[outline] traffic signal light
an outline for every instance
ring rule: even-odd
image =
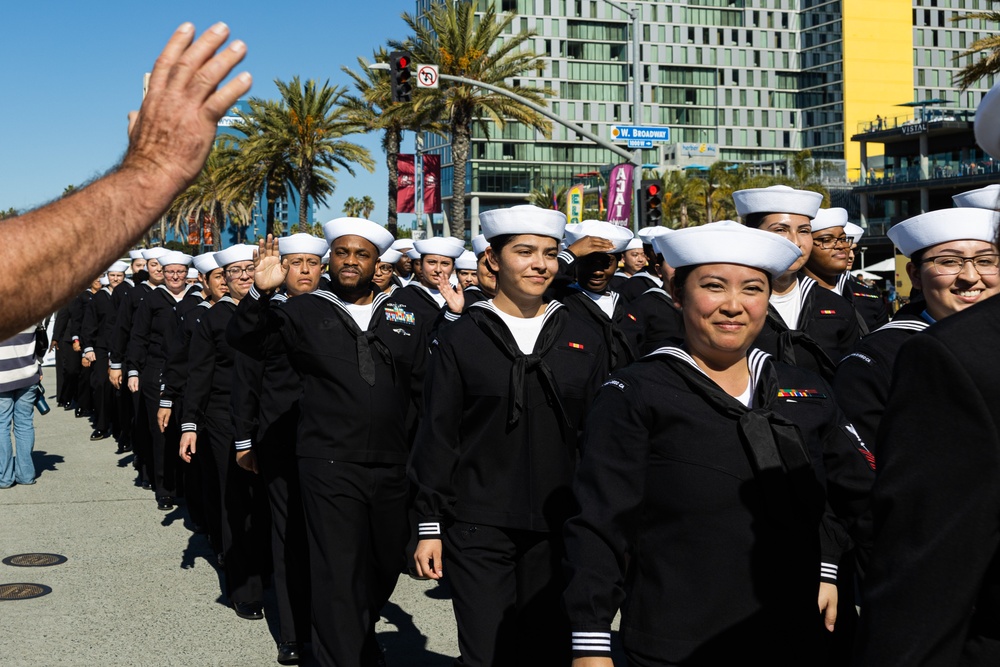
[[[640,220],[641,226],[659,226],[662,221],[662,182],[657,179],[646,179],[641,181],[639,197],[640,201]]]
[[[389,55],[391,94],[391,98],[393,102],[409,102],[411,99],[411,94],[412,90],[410,82],[411,73],[410,68],[412,57],[410,53],[406,51],[394,51]]]

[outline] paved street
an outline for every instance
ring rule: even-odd
[[[135,486],[130,456],[116,456],[112,439],[91,443],[88,439],[91,429],[84,419],[75,419],[72,413],[55,408],[47,416],[36,415],[35,464],[39,474],[36,485],[0,490],[0,559],[33,551],[65,555],[65,564],[31,569],[0,564],[0,584],[35,583],[51,587],[52,593],[32,600],[0,600],[0,662],[7,667],[21,666],[110,665],[190,666],[195,665],[274,666],[276,623],[273,600],[267,600],[267,621],[244,621],[220,601],[219,571],[214,567],[207,539],[186,529],[184,505],[170,512],[158,512],[152,493]],[[377,628],[390,667],[445,667],[458,654],[450,603],[434,583],[415,581],[403,576]]]

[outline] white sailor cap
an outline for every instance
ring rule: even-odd
[[[648,226],[639,229],[636,235],[644,245],[653,245],[655,248],[654,240],[656,237],[666,235],[674,231],[673,229],[662,226]]]
[[[329,244],[323,239],[304,233],[297,233],[287,237],[282,237],[278,239],[279,255],[284,256],[290,254],[310,254],[322,257],[329,249]]]
[[[845,234],[851,239],[853,244],[857,244],[865,233],[865,229],[853,223],[847,222],[844,226]]]
[[[220,267],[215,258],[216,252],[207,252],[194,257],[192,261],[192,265],[199,273],[207,275],[216,269]]]
[[[187,279],[195,279],[199,277],[199,271],[192,266],[188,270],[187,275]]]
[[[782,184],[768,187],[740,190],[732,194],[737,213],[742,219],[754,213],[782,213],[803,215],[811,219],[815,217],[824,197],[820,193],[804,190],[798,190]]]
[[[129,250],[128,253],[130,260],[140,259],[144,259],[143,254],[142,248],[137,250]]]
[[[455,260],[455,268],[458,270],[477,270],[477,260],[476,256],[472,251],[466,250]]]
[[[335,239],[347,235],[355,235],[364,238],[376,246],[379,255],[389,248],[394,239],[391,233],[379,224],[366,219],[350,217],[341,217],[329,221],[323,225],[324,234],[328,244],[332,244]]]
[[[904,256],[910,257],[918,251],[942,243],[960,240],[978,240],[992,243],[996,241],[997,223],[997,213],[992,210],[977,208],[953,208],[933,211],[909,218],[893,226],[888,230],[887,235]]]
[[[988,154],[996,159],[1000,159],[1000,81],[998,81],[982,99],[977,109],[974,119],[974,133],[977,144]]]
[[[586,220],[571,225],[567,224],[565,228],[566,245],[570,245],[586,237],[594,237],[610,241],[614,247],[608,252],[612,254],[624,252],[628,244],[634,237],[631,231],[626,227],[599,220]]]
[[[992,184],[985,187],[955,195],[952,198],[955,206],[962,208],[980,208],[994,210],[1000,209],[1000,185],[996,184]]]
[[[668,238],[671,232],[676,231],[671,229],[663,227],[657,228],[665,230],[667,233],[658,232],[650,237],[650,244],[652,247],[655,254],[659,255],[663,255],[663,241]]]
[[[845,227],[848,222],[848,213],[846,209],[838,207],[819,209],[812,221],[811,225],[811,229],[813,233],[834,227]]]
[[[108,286],[110,283],[108,276],[105,274],[100,276],[99,281],[102,286]]]
[[[129,268],[129,264],[119,260],[113,263],[107,270],[109,272],[117,272],[124,273]]]
[[[729,220],[711,223],[701,226],[682,229],[656,240],[667,263],[674,268],[689,266],[720,263],[745,265],[763,270],[776,277],[784,273],[801,255],[799,248],[788,240],[776,234],[746,227]]]
[[[176,265],[190,266],[193,258],[189,255],[178,251],[169,251],[157,258],[161,266]]]
[[[413,240],[410,238],[401,238],[392,242],[391,249],[396,250],[402,252],[409,249],[413,248]]]
[[[162,247],[153,247],[155,248],[143,249],[141,252],[142,258],[146,260],[157,259],[168,252],[171,252],[167,249]]]
[[[567,221],[566,216],[562,212],[538,207],[531,205],[518,205],[508,208],[491,210],[480,213],[480,227],[486,239],[490,240],[497,236],[515,234],[530,234],[549,237],[562,240]]]
[[[461,240],[453,237],[430,237],[432,238],[415,240],[413,248],[423,256],[431,254],[438,255],[455,259],[459,257],[465,249],[464,244]]]
[[[627,243],[625,251],[637,249],[642,249],[643,245],[643,240],[639,237],[635,237]]]
[[[412,249],[407,250],[404,254],[412,260],[416,261],[420,260],[421,255],[416,249],[410,248]]]
[[[480,234],[471,239],[473,252],[478,258],[484,253],[489,244],[484,234]]]
[[[394,264],[402,257],[402,253],[398,250],[390,248],[383,253],[379,258],[379,262],[383,262],[387,263]]]
[[[329,264],[331,257],[331,251],[327,250],[325,254],[322,256],[321,261],[324,264]]]
[[[257,250],[258,245],[242,244],[237,244],[216,252],[214,256],[215,261],[219,266],[223,268],[232,263],[243,261],[253,261],[254,252]]]

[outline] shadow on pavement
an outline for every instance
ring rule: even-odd
[[[379,632],[377,638],[384,651],[387,665],[405,665],[409,667],[449,667],[454,664],[454,657],[432,652],[426,649],[427,639],[413,623],[413,617],[391,601],[381,610],[381,616],[397,628],[394,632]]]
[[[36,478],[41,476],[42,472],[54,471],[58,470],[57,465],[63,463],[65,459],[60,455],[52,454],[39,450],[32,451],[32,460],[36,473]]]

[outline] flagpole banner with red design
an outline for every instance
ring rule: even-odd
[[[423,158],[423,207],[425,213],[433,214],[442,212],[440,190],[440,155],[434,154],[425,154]]]
[[[611,172],[608,190],[607,222],[628,228],[632,202],[632,177],[634,168],[632,164],[621,164],[614,167]]]
[[[415,186],[414,155],[410,154],[398,154],[397,161],[397,213],[411,213],[415,212]]]

